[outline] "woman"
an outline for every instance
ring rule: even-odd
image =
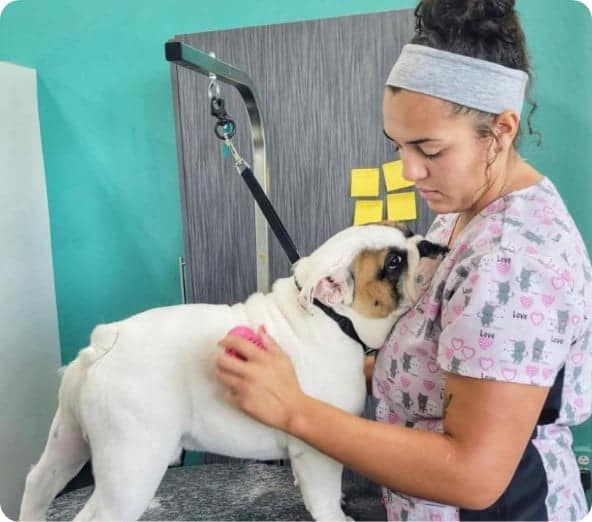
[[[244,340],[228,335],[220,345],[237,349],[247,361],[221,354],[217,362],[218,379],[229,388],[229,400],[259,420],[294,435],[383,486],[383,499],[390,520],[577,520],[588,511],[571,445],[570,425],[581,423],[590,416],[592,377],[592,270],[582,239],[553,184],[520,157],[515,148],[525,88],[530,75],[524,38],[512,0],[423,0],[416,10],[416,36],[404,49],[389,76],[383,102],[384,132],[400,152],[405,178],[415,182],[419,194],[437,216],[428,234],[429,239],[449,245],[451,251],[438,266],[424,267],[424,293],[414,307],[399,320],[389,341],[380,350],[373,370],[373,391],[378,400],[377,422],[353,416],[307,396],[300,389],[290,361],[272,339],[260,330],[267,350],[263,352]]]

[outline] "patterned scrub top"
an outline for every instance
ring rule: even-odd
[[[498,199],[471,220],[443,260],[422,260],[421,272],[424,291],[415,306],[399,320],[392,334],[378,353],[373,381],[373,393],[378,400],[376,414],[378,421],[442,433],[443,394],[446,372],[477,378],[551,387],[545,407],[512,482],[499,501],[486,511],[470,511],[408,496],[383,488],[383,500],[390,520],[580,520],[588,511],[574,454],[569,426],[581,423],[591,415],[592,402],[592,271],[584,243],[557,190],[549,179],[544,178],[541,182]],[[458,214],[447,214],[436,217],[427,235],[432,241],[447,245]]]

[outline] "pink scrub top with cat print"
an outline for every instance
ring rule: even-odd
[[[423,430],[442,432],[443,394],[446,372],[475,378],[527,384],[551,388],[543,411],[512,482],[499,500],[486,511],[470,511],[423,500],[383,489],[383,500],[390,520],[580,520],[588,511],[574,454],[569,426],[581,423],[589,417],[592,409],[592,271],[584,243],[557,190],[549,179],[544,178],[540,183],[510,194],[492,203],[474,218],[461,233],[451,251],[441,260],[422,260],[420,276],[424,291],[415,306],[399,320],[392,334],[378,354],[373,381],[373,392],[377,400],[376,420]],[[426,236],[432,241],[447,245],[458,214],[447,214],[436,218]]]

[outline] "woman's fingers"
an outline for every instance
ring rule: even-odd
[[[266,351],[273,354],[282,353],[283,351],[274,338],[269,335],[263,325],[257,328],[257,333],[263,345],[263,349],[248,340],[236,335],[230,334],[221,339],[218,344],[223,347],[234,351],[247,360],[260,360],[266,357],[259,357]]]
[[[219,382],[226,387],[227,391],[231,398],[236,399],[240,394],[243,388],[245,380],[243,376],[223,367],[223,364],[218,364],[216,370],[216,377]],[[223,358],[228,360],[228,357]]]
[[[272,336],[268,334],[266,329],[264,325],[258,327],[257,333],[261,339],[266,350],[272,353],[277,353],[282,351],[280,347]]]
[[[228,402],[261,422],[280,429],[286,429],[291,414],[302,393],[291,360],[273,338],[266,333],[265,329],[260,327],[257,332],[263,346],[257,345],[239,336],[229,335],[220,340],[219,344],[223,349],[216,359],[216,378],[227,390],[225,398]]]
[[[244,361],[232,355],[222,352],[218,356],[216,362],[216,370],[217,374],[221,374],[225,377],[228,376],[234,376],[238,378],[245,373],[248,369]]]
[[[227,349],[230,349],[237,353],[245,359],[250,360],[257,360],[257,356],[261,355],[263,350],[251,342],[239,336],[229,334],[219,341],[219,345]],[[225,354],[232,356],[232,354]]]

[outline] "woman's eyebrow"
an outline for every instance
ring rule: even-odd
[[[387,138],[386,139],[392,142],[395,142],[395,140],[389,136],[384,128],[382,130],[383,135]]]
[[[420,144],[428,142],[439,142],[444,140],[433,138],[419,138],[421,139],[412,140],[405,143],[408,145],[413,145]],[[384,128],[382,130],[384,136],[390,141],[394,143],[399,143],[387,134]]]

